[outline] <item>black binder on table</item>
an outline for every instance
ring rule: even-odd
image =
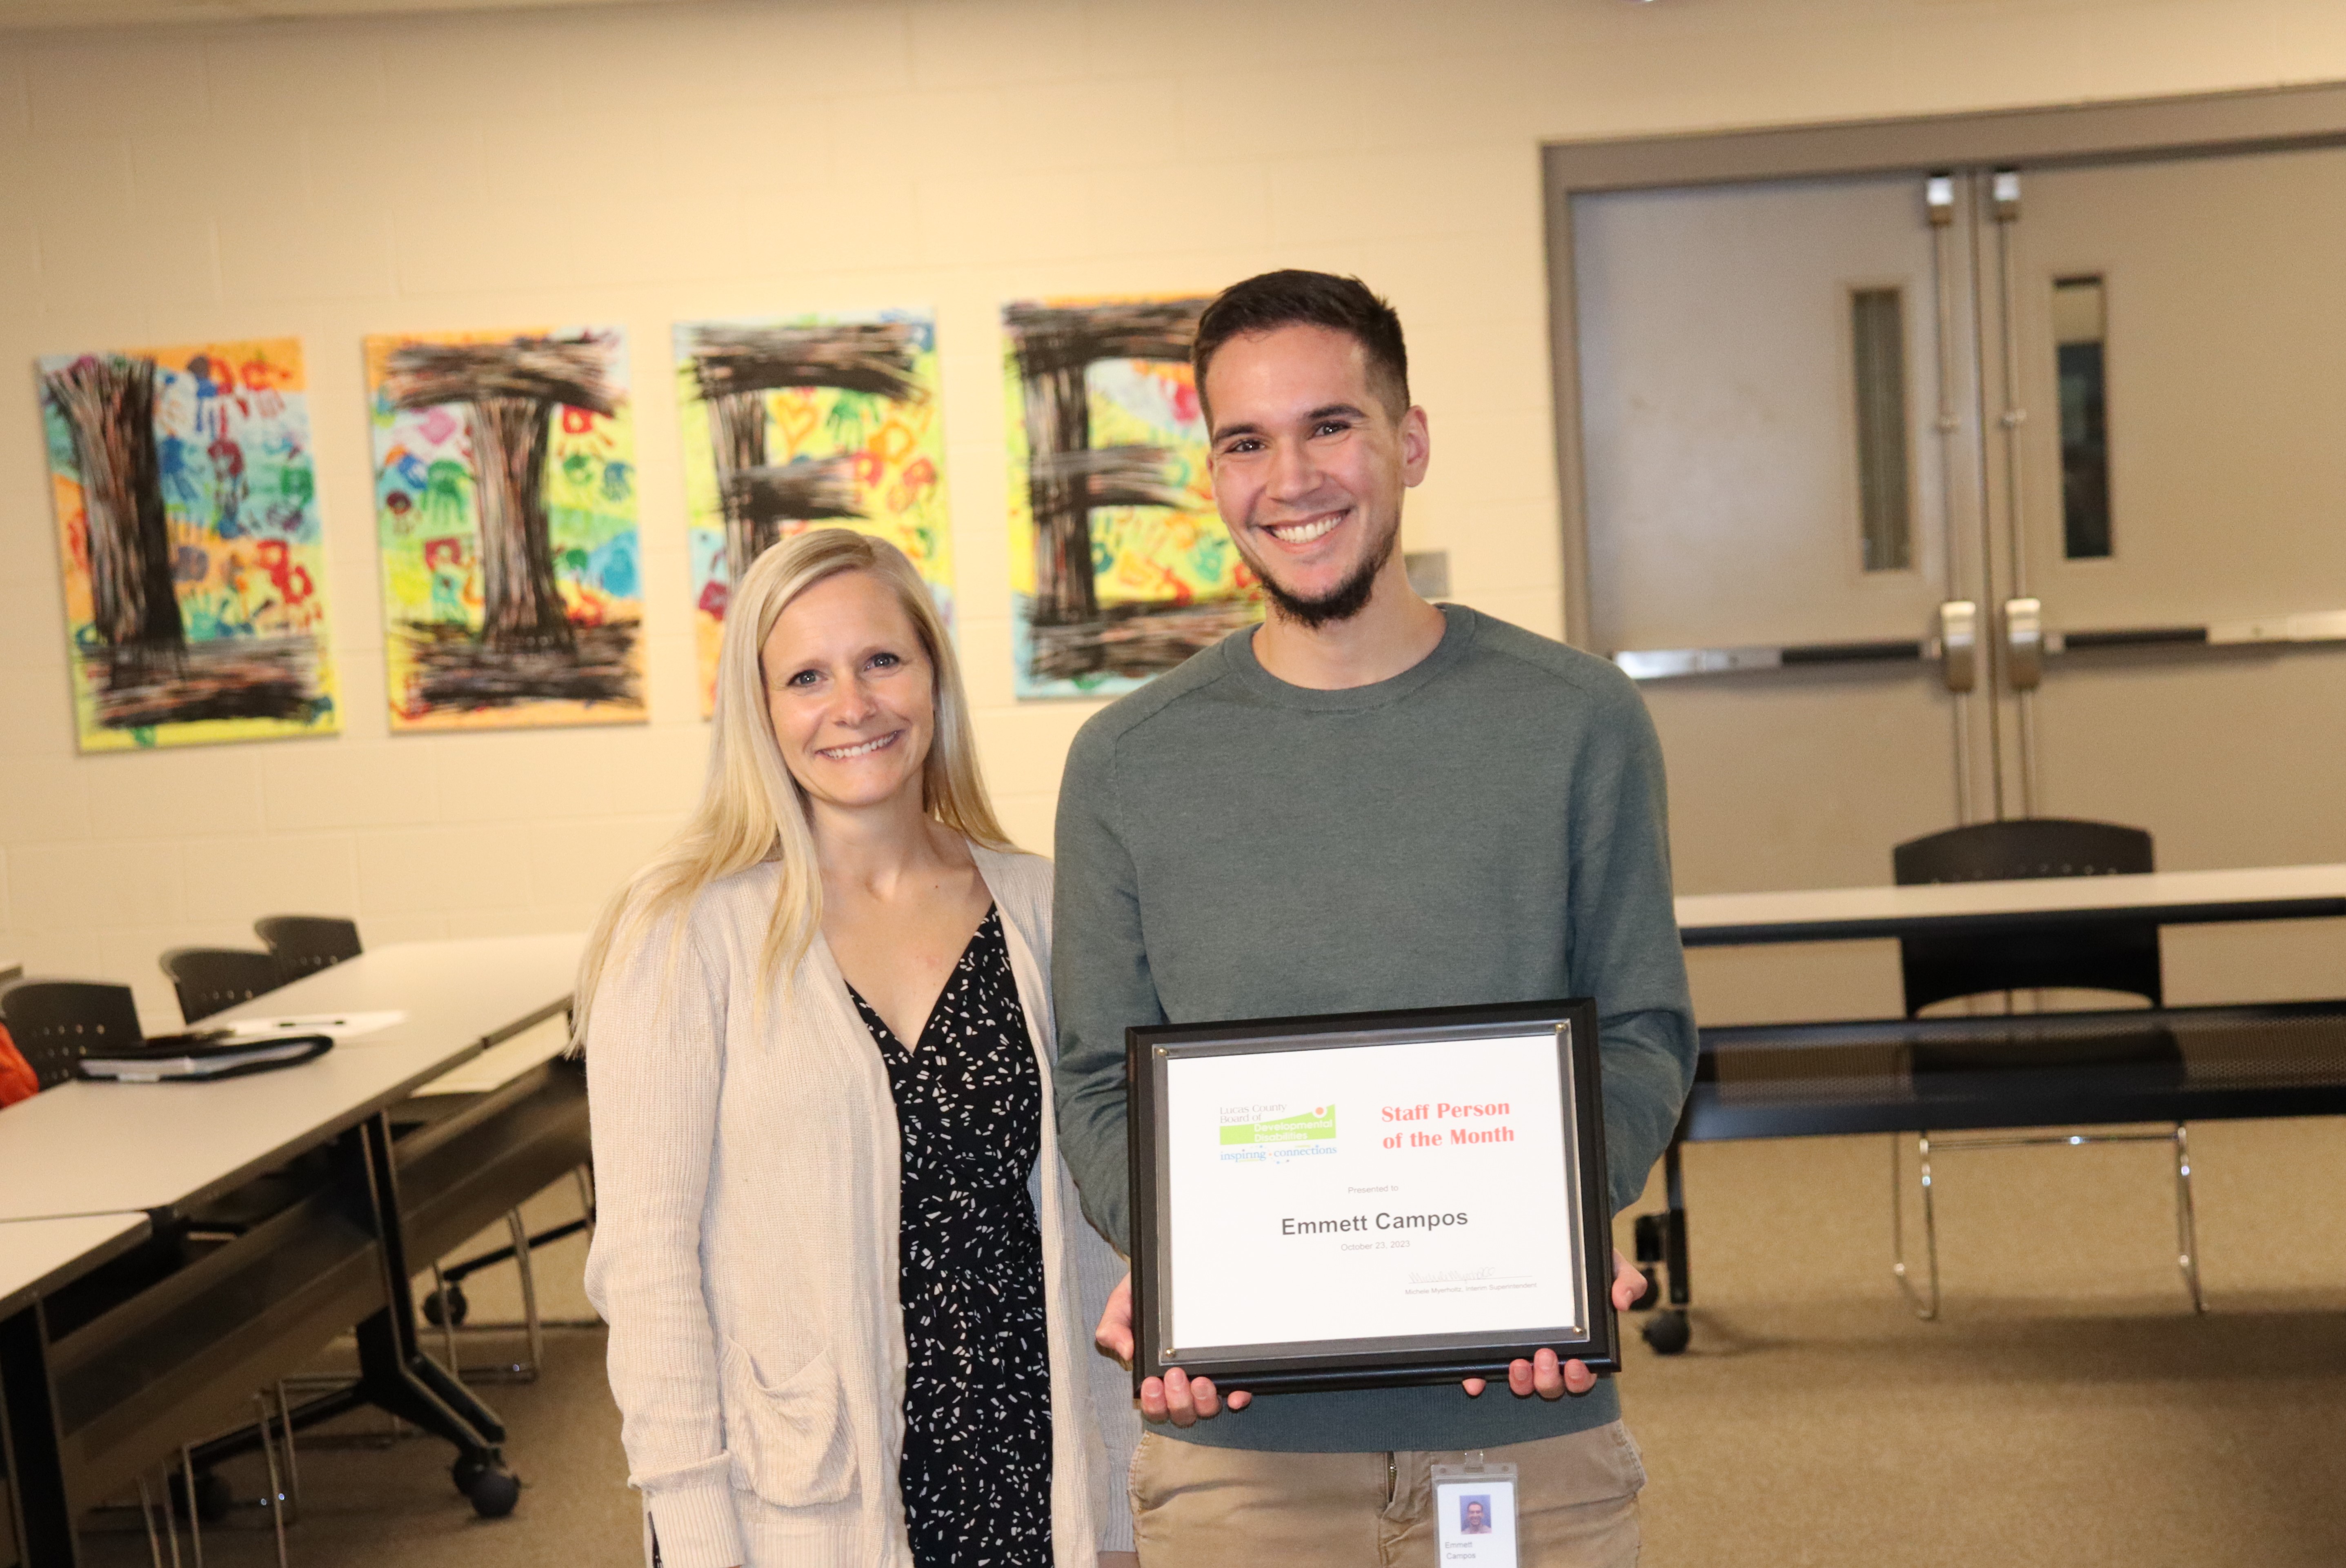
[[[321,1033],[241,1038],[223,1029],[151,1037],[137,1046],[89,1054],[76,1063],[79,1075],[89,1080],[135,1083],[205,1082],[291,1066],[317,1058],[332,1047],[332,1038]]]

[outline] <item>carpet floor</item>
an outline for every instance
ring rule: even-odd
[[[2192,1314],[2176,1266],[2171,1156],[2161,1144],[1954,1152],[1936,1161],[1944,1308],[1938,1322],[1918,1321],[1890,1276],[1890,1140],[1879,1137],[1698,1146],[1687,1162],[1696,1292],[1691,1348],[1663,1359],[1631,1335],[1622,1395],[1651,1477],[1642,1507],[1647,1563],[1706,1568],[1855,1568],[1862,1564],[2193,1564],[2326,1568],[2346,1563],[2346,1138],[2332,1121],[2208,1125],[2191,1130],[2200,1248],[2210,1312]],[[512,1518],[481,1522],[449,1483],[445,1446],[358,1416],[301,1447],[302,1512],[289,1535],[301,1568],[584,1568],[638,1561],[638,1526],[595,1329],[554,1329],[536,1382],[482,1387],[510,1428],[507,1453],[526,1487]],[[243,1506],[204,1537],[206,1563],[233,1568],[275,1561],[263,1513]],[[587,1318],[578,1282],[584,1245],[572,1241],[540,1255],[538,1288],[549,1318]],[[89,1541],[92,1568],[128,1568],[148,1555],[134,1512],[109,1516]],[[508,1268],[469,1283],[475,1321],[518,1315]],[[465,1360],[511,1360],[518,1335],[467,1334]],[[576,1200],[557,1188],[531,1207],[534,1226],[562,1217]],[[240,1498],[265,1491],[258,1463],[240,1463],[229,1476]]]

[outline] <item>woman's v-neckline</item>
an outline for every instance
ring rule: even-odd
[[[922,1021],[921,1030],[908,1045],[895,1029],[845,976],[842,969],[840,976],[852,1001],[908,1057],[920,1055],[940,1010],[956,978],[983,938],[989,923],[998,916],[999,907],[990,897],[986,909],[953,962]]]

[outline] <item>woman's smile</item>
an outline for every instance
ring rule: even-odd
[[[864,740],[816,750],[816,755],[829,760],[851,760],[872,755],[893,746],[906,732],[900,728]]]

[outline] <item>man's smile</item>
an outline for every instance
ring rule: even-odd
[[[1283,545],[1299,546],[1317,541],[1334,530],[1350,514],[1350,507],[1296,521],[1259,524],[1260,530]]]

